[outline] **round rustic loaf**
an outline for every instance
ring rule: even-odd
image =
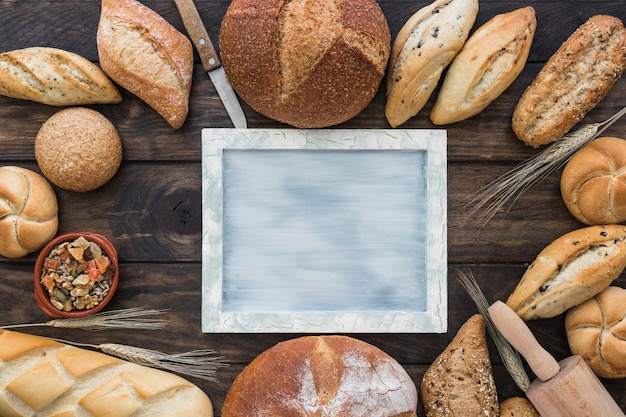
[[[228,392],[222,410],[222,417],[272,416],[277,417],[297,416],[304,417],[323,416],[360,417],[415,417],[418,399],[416,386],[404,369],[391,357],[379,349],[365,342],[346,336],[305,336],[279,343],[258,356],[238,375]]]
[[[14,166],[2,166],[0,170],[0,255],[11,258],[17,258],[22,257],[41,248],[55,236],[58,228],[58,205],[56,196],[52,187],[43,176],[31,170]]]
[[[224,70],[236,91],[245,102],[258,112],[272,119],[301,128],[318,128],[339,124],[355,116],[366,107],[376,94],[385,71],[391,48],[389,26],[376,0],[317,0],[313,1],[257,0],[233,0],[224,17],[220,32],[220,54]]]
[[[540,415],[529,400],[524,397],[510,397],[503,401],[500,405],[500,417],[540,417]]]
[[[575,218],[588,225],[595,225],[621,223],[626,220],[626,140],[615,137],[603,137],[594,140],[583,147],[569,160],[563,171],[561,179],[561,194],[568,209]]]
[[[41,170],[46,177],[58,187],[72,191],[80,192],[91,191],[103,185],[113,177],[121,164],[122,156],[122,144],[115,126],[103,115],[95,110],[79,107],[64,109],[50,117],[42,126],[37,135],[35,143],[35,156]]]
[[[565,324],[567,337],[571,352],[575,355],[580,355],[597,375],[606,378],[626,378],[626,289],[615,286],[611,286],[593,298],[571,309],[567,312]]]

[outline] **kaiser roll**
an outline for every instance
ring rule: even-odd
[[[17,258],[22,257],[41,248],[55,236],[58,228],[58,208],[57,199],[52,187],[43,176],[33,171],[24,168],[13,166],[2,166],[0,170],[0,255],[11,258]]]
[[[594,140],[583,147],[569,160],[563,171],[561,179],[561,194],[568,209],[575,218],[588,225],[595,225],[621,223],[626,220],[626,140],[615,137],[603,137]]]
[[[598,376],[609,378],[626,378],[626,289],[615,286],[611,286],[593,298],[567,311],[565,324],[568,342],[572,353],[581,356]]]
[[[272,416],[277,417],[297,416],[304,417],[416,417],[417,400],[417,390],[409,375],[396,361],[379,349],[365,342],[346,336],[305,336],[282,342],[267,350],[254,359],[236,378],[228,392],[222,410],[222,417]]]
[[[376,94],[385,71],[391,48],[389,27],[383,13],[375,0],[316,0],[312,1],[258,0],[233,0],[227,10],[220,31],[220,54],[224,70],[236,91],[245,102],[258,112],[272,119],[301,128],[317,128],[339,124],[355,116],[366,107]]]
[[[35,156],[41,170],[46,177],[58,187],[72,191],[80,192],[91,191],[103,185],[113,177],[121,164],[122,156],[122,144],[116,128],[107,118],[95,110],[79,107],[64,109],[50,117],[42,126],[37,135],[35,143]]]

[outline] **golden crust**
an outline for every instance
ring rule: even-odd
[[[500,417],[541,417],[540,415],[529,400],[523,397],[510,397],[503,401],[500,405]]]

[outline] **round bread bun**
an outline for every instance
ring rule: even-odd
[[[408,374],[395,360],[379,349],[365,342],[345,336],[304,336],[279,343],[258,356],[238,375],[228,392],[222,410],[222,417],[272,416],[277,417],[298,416],[302,417],[325,416],[360,417],[411,417],[416,415],[418,397],[416,387]]]
[[[598,376],[615,379],[626,377],[626,289],[615,286],[611,286],[593,298],[569,310],[566,315],[565,327],[570,350],[575,355],[580,355]]]
[[[583,147],[569,160],[564,169],[561,178],[561,194],[568,209],[575,218],[588,225],[614,224],[626,221],[626,140],[615,137],[602,137],[592,141]]]
[[[540,415],[529,400],[523,397],[510,397],[503,401],[500,405],[500,417],[541,417]]]
[[[11,258],[19,258],[40,249],[54,237],[58,228],[58,205],[56,196],[52,187],[44,177],[37,173],[28,169],[14,166],[2,166],[0,170],[0,255]]]
[[[339,124],[357,115],[368,105],[377,92],[388,62],[391,46],[389,26],[376,0],[344,0],[284,1],[233,0],[226,11],[220,31],[220,54],[224,70],[235,90],[245,102],[258,112],[272,119],[301,128],[318,128]]]
[[[81,107],[75,107],[59,111],[49,118],[42,126],[37,135],[35,143],[35,157],[43,174],[54,184],[63,189],[79,192],[91,191],[103,185],[113,177],[121,164],[122,156],[122,144],[116,128],[105,116],[94,110]]]

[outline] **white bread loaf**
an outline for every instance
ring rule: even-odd
[[[396,127],[406,122],[423,108],[434,91],[444,70],[462,48],[476,19],[479,7],[478,0],[438,0],[420,9],[408,19],[399,32],[393,44],[387,75],[387,98],[385,114],[390,126]]]
[[[118,90],[100,68],[80,55],[67,51],[55,48],[39,47],[32,47],[23,49],[0,53],[0,95],[21,99],[29,100],[53,106],[65,106],[99,104],[113,104],[122,102],[122,98]]]
[[[427,417],[442,417],[455,416],[478,417],[499,417],[499,403],[488,350],[485,332],[485,322],[483,316],[479,314],[475,314],[466,321],[446,348],[435,360],[426,371],[421,382],[421,389],[423,404]]]
[[[365,342],[346,336],[305,336],[282,342],[260,354],[238,375],[228,392],[222,410],[222,417],[279,416],[316,417],[321,416],[361,417],[416,417],[417,390],[409,375],[395,360],[379,349]]]
[[[614,137],[601,137],[590,142],[573,155],[564,167],[561,177],[560,185],[562,198],[571,214],[580,221],[588,225],[595,225],[621,223],[626,221],[626,140]]]
[[[269,118],[301,128],[317,128],[340,124],[357,115],[370,103],[378,90],[385,71],[391,49],[389,29],[384,15],[375,0],[303,0],[285,1],[232,0],[226,12],[220,31],[220,55],[224,70],[235,90],[245,102],[258,112]]]
[[[598,376],[609,378],[626,378],[626,289],[615,286],[609,286],[608,288],[591,299],[569,310],[566,316],[565,327],[569,346],[572,354],[581,356]]]
[[[626,66],[626,31],[620,19],[605,15],[597,15],[590,18],[573,33],[550,58],[523,94],[515,107],[512,119],[512,128],[518,139],[531,146],[536,147],[554,142],[565,134],[602,100],[622,74]]]
[[[100,64],[105,73],[121,86],[141,99],[154,109],[174,128],[180,128],[185,121],[189,110],[189,100],[194,64],[193,48],[188,38],[178,31],[162,17],[152,10],[135,0],[103,0],[97,34],[97,42]]]
[[[508,298],[506,304],[510,307],[524,320],[528,320],[554,317],[587,300],[604,290],[620,275],[626,265],[626,226],[618,225],[605,225],[603,226],[590,226],[570,232],[556,239],[542,250],[526,271],[512,293]]]
[[[56,196],[52,187],[44,177],[33,171],[15,166],[2,166],[0,170],[0,255],[11,258],[19,258],[40,249],[54,237],[58,228],[58,205]]]
[[[40,337],[0,329],[0,416],[5,417],[24,417],[28,416],[47,417],[213,417],[212,405],[208,397],[197,387],[184,379],[173,374],[128,362],[101,353],[78,348]]]
[[[524,67],[531,47],[537,25],[534,8],[527,6],[507,13],[496,15],[473,33],[449,66],[442,85],[429,117],[434,125],[450,124],[467,119],[479,113],[504,92],[520,74]]]

